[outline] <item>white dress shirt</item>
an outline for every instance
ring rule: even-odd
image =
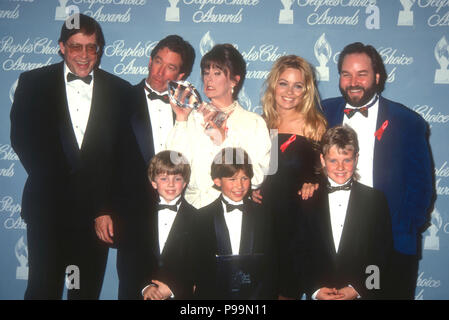
[[[166,144],[167,138],[170,132],[173,127],[174,122],[172,109],[169,103],[165,103],[159,99],[150,100],[148,97],[148,92],[146,88],[144,88],[151,125],[152,129],[152,136],[153,136],[155,155],[161,151],[166,150]],[[167,91],[161,93],[151,88],[147,82],[146,85],[147,86],[156,93],[160,95],[167,94]]]
[[[339,190],[328,194],[329,208],[331,223],[332,233],[336,252],[338,253],[339,246],[346,217],[350,194],[351,194],[350,190]],[[338,184],[328,177],[328,180],[331,186],[341,186],[347,183]],[[316,300],[316,296],[318,295],[319,289],[312,295],[312,300]],[[350,284],[348,286],[352,287]],[[360,298],[360,295],[357,296]]]
[[[158,210],[158,229],[159,243],[160,253],[162,253],[166,243],[169,234],[177,214],[178,213],[168,209]],[[160,197],[160,204],[175,205],[181,196],[180,194],[178,197],[168,203],[164,198]],[[180,202],[177,206],[177,211],[179,210]]]
[[[67,79],[67,75],[70,71],[66,64],[64,64],[64,76],[66,91],[68,106],[72,125],[79,148],[81,149],[82,144],[88,121],[91,108],[94,78],[93,77],[93,72],[89,73],[92,77],[92,81],[88,84],[79,79],[68,82]]]
[[[373,165],[374,155],[375,135],[378,113],[379,99],[375,104],[368,109],[368,117],[364,117],[360,112],[356,112],[349,120],[347,116],[343,116],[343,124],[346,124],[353,128],[357,134],[359,145],[359,155],[357,167],[360,177],[359,182],[366,185],[373,187]],[[369,104],[377,97],[375,96],[367,103]],[[346,108],[354,108],[347,103]]]
[[[170,232],[178,211],[179,211],[180,203],[177,206],[177,212],[168,209],[158,210],[158,228],[159,244],[160,252],[161,254],[165,246],[168,236]],[[178,197],[168,203],[164,198],[160,197],[160,204],[175,205],[181,196],[180,194]],[[143,296],[146,289],[150,286],[156,286],[155,284],[151,284],[146,286],[142,289],[141,294]],[[170,298],[176,297],[172,291]],[[157,280],[159,279],[154,279]]]
[[[338,250],[345,221],[347,210],[350,194],[350,190],[339,190],[328,194],[329,207],[331,223],[333,239],[334,241],[335,250],[338,254]],[[345,184],[339,184],[328,178],[331,186],[341,186]]]
[[[224,215],[229,234],[232,250],[232,255],[238,255],[239,253],[241,237],[242,221],[242,217],[243,213],[240,209],[235,209],[229,212],[226,211],[226,205],[222,202],[223,209],[224,211]],[[239,202],[233,201],[223,194],[223,198],[230,204],[236,205],[243,204],[243,200]]]
[[[180,152],[188,159],[191,166],[191,178],[189,184],[186,189],[185,197],[188,202],[198,209],[211,203],[218,198],[220,192],[214,188],[210,173],[211,165],[214,158],[221,149],[228,147],[239,147],[245,150],[248,154],[251,160],[253,166],[254,176],[251,181],[253,189],[259,188],[264,179],[264,172],[269,169],[271,142],[268,129],[265,122],[260,115],[243,109],[236,101],[236,107],[227,120],[226,125],[227,129],[227,137],[219,147],[213,143],[209,136],[205,134],[203,125],[204,121],[202,114],[193,110],[186,121],[176,122],[167,140],[167,149]]]

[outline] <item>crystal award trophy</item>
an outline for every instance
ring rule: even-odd
[[[193,85],[187,81],[182,80],[178,81],[168,81],[168,95],[171,102],[182,108],[191,108],[196,110],[202,114],[205,122],[212,121],[216,126],[220,128],[226,120],[228,116],[227,114],[221,111],[216,107],[209,103],[203,103],[203,102],[199,93]],[[207,124],[206,129],[210,129],[212,127]]]

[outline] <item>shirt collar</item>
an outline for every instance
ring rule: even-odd
[[[236,202],[232,200],[228,197],[226,195],[222,194],[224,199],[230,204],[237,205],[243,204],[243,200],[242,200],[238,202]]]
[[[168,94],[168,92],[166,89],[164,92],[160,92],[152,88],[146,80],[145,81],[145,87],[144,85],[146,92],[148,88],[149,89],[153,91],[159,95],[163,95]]]
[[[342,186],[346,184],[352,177],[346,181],[342,184],[337,183],[330,178],[328,176],[327,178],[329,182],[332,187]]]
[[[160,204],[172,205],[176,204],[176,202],[180,199],[181,195],[180,195],[171,201],[167,203],[167,202],[163,197],[159,196],[160,200]]]

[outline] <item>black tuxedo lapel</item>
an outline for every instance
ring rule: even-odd
[[[154,153],[154,144],[152,136],[152,130],[144,88],[144,80],[137,86],[137,90],[136,94],[138,95],[137,104],[137,111],[133,114],[131,118],[131,122],[133,129],[139,148],[144,159],[145,163],[149,163],[151,158]]]
[[[251,204],[244,200],[244,211],[242,215],[242,223],[241,234],[239,254],[254,254],[255,229],[255,225],[256,221],[255,222],[254,212],[250,209],[252,208]]]
[[[62,61],[58,67],[57,77],[54,82],[56,97],[55,105],[59,107],[59,111],[58,124],[61,142],[64,152],[73,171],[75,171],[79,168],[80,162],[80,151],[73,128],[69,111],[64,76],[64,64]],[[52,105],[52,102],[48,103]]]
[[[329,204],[329,199],[327,191],[323,191],[323,198],[322,196],[323,201],[321,201],[320,206],[323,208],[321,212],[323,213],[320,218],[318,214],[317,217],[312,219],[321,219],[316,225],[320,227],[320,231],[323,236],[323,239],[326,239],[326,245],[329,253],[334,260],[337,253],[335,247],[332,228],[331,221],[331,216]],[[314,215],[314,212],[311,213]]]
[[[102,120],[102,112],[108,112],[107,108],[108,106],[104,104],[103,99],[109,94],[106,81],[102,75],[98,70],[94,70],[94,79],[92,95],[90,110],[88,120],[85,131],[82,144],[80,149],[82,154],[86,153],[90,146],[91,138],[95,133],[99,125],[104,118]]]
[[[153,255],[159,266],[161,253],[160,254],[159,235],[159,230],[158,215],[158,211],[156,206],[152,206],[152,208],[151,212],[154,212],[148,216],[151,218],[147,220],[150,220],[147,222],[150,227],[151,225],[151,232],[152,236],[150,238],[151,240],[150,247]]]
[[[351,193],[349,198],[348,205],[342,232],[340,241],[339,246],[338,254],[343,255],[348,247],[353,248],[358,245],[359,233],[360,228],[358,227],[360,218],[360,212],[355,209],[364,206],[359,202],[364,200],[360,198],[356,182],[354,182],[351,189]]]
[[[232,248],[229,233],[224,216],[224,212],[221,200],[217,199],[215,202],[217,207],[214,210],[214,225],[216,237],[217,245],[217,255],[227,255],[232,254]]]
[[[185,230],[185,226],[186,222],[184,218],[183,209],[185,200],[182,201],[180,206],[172,225],[167,238],[164,248],[161,253],[162,257],[168,252],[166,251],[170,251],[171,245],[173,243],[175,243],[176,239],[184,236],[185,232],[182,233],[183,229]],[[181,248],[173,248],[177,250]]]

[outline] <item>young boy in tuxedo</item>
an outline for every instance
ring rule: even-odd
[[[355,131],[348,126],[338,126],[328,130],[322,138],[320,158],[324,173],[323,181],[312,198],[302,201],[302,212],[298,218],[296,237],[291,253],[294,261],[291,285],[281,289],[281,295],[297,299],[304,291],[310,299],[326,300],[380,299],[385,297],[386,276],[389,258],[393,248],[392,232],[388,204],[382,192],[358,183],[356,171],[359,147]]]
[[[144,281],[145,287],[142,292],[143,298],[147,300],[184,299],[192,299],[193,289],[193,258],[192,235],[193,220],[198,211],[183,198],[183,192],[189,181],[191,171],[187,160],[179,153],[172,151],[162,151],[153,157],[149,165],[148,176],[152,186],[158,193],[160,202],[156,204],[154,209],[150,215],[150,221],[144,228],[152,227],[151,249],[146,259]]]
[[[250,200],[248,196],[253,175],[253,169],[247,154],[242,148],[225,148],[218,153],[211,166],[211,177],[215,187],[221,191],[221,195],[211,204],[200,209],[195,226],[196,246],[196,284],[195,297],[199,299],[270,299],[274,297],[273,289],[273,255],[271,247],[271,225],[268,215],[263,211],[261,206]]]

